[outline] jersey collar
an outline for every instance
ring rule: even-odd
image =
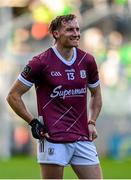
[[[69,66],[70,66],[75,62],[76,58],[76,49],[74,46],[73,51],[73,56],[71,60],[69,61],[65,60],[58,51],[55,46],[50,47],[52,48],[56,56],[65,64]]]

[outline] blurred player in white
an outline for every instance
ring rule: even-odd
[[[64,167],[69,164],[71,165],[78,178],[83,179],[102,179],[102,174],[98,156],[93,140],[97,137],[97,132],[95,127],[96,121],[100,112],[102,104],[100,85],[97,66],[93,56],[86,52],[78,48],[80,37],[80,31],[78,22],[75,15],[70,14],[68,15],[56,17],[51,23],[49,29],[55,40],[55,45],[38,55],[37,55],[30,60],[24,69],[20,74],[16,82],[15,82],[8,95],[7,100],[10,105],[16,113],[30,125],[33,137],[38,139],[37,158],[41,168],[41,175],[43,179],[62,179]],[[38,113],[38,118],[34,117],[31,112],[27,109],[22,99],[22,95],[28,91],[34,83],[37,97]],[[87,113],[87,89],[88,87],[91,93],[90,103],[90,107]]]

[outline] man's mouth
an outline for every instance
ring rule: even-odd
[[[81,38],[79,36],[75,37],[71,37],[70,40],[75,40],[77,41]]]

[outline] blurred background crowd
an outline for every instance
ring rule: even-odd
[[[35,55],[43,51],[53,44],[53,40],[48,31],[48,25],[55,16],[64,14],[73,13],[77,15],[80,24],[81,34],[80,48],[93,54],[96,59],[99,69],[102,89],[103,103],[103,108],[100,116],[97,122],[97,127],[99,136],[96,142],[99,153],[104,156],[111,156],[118,159],[131,156],[131,104],[131,95],[130,91],[131,85],[131,0],[18,0],[0,0],[0,125],[0,156],[6,158],[16,154],[21,154],[35,153],[35,143],[30,134],[29,128],[25,122],[23,121],[10,109],[5,100],[10,87],[27,62],[29,60]],[[32,87],[31,91],[24,96],[27,105],[31,112],[37,117],[37,114],[34,89]]]

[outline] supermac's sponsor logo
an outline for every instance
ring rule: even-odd
[[[61,76],[63,75],[58,71],[51,71],[51,76],[55,77],[54,76],[56,77]]]
[[[63,97],[61,98],[65,99],[65,97],[72,96],[78,95],[77,96],[86,94],[87,90],[86,87],[78,89],[67,89],[61,90],[62,86],[63,85],[61,85],[57,86],[57,87],[53,89],[53,93],[49,96],[53,98],[58,97]]]

